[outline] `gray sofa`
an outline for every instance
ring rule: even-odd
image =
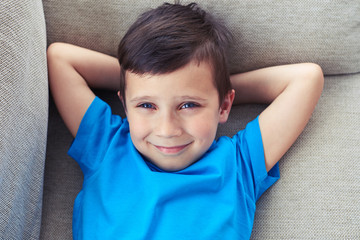
[[[317,63],[324,69],[325,83],[323,94],[307,127],[280,163],[281,179],[258,200],[252,239],[360,239],[360,0],[333,1],[325,0],[306,0],[300,1],[270,0],[266,1],[256,0],[200,0],[199,4],[223,20],[233,32],[236,41],[229,55],[231,72],[241,72],[273,65],[308,61]],[[48,96],[46,49],[51,42],[61,41],[71,43],[114,55],[119,41],[129,26],[142,11],[162,4],[161,0],[134,1],[116,0],[34,0],[30,1],[16,0],[1,0],[0,5],[0,239],[72,239],[71,227],[73,202],[82,185],[82,174],[78,166],[67,154],[72,138],[62,122],[52,101]],[[234,107],[228,123],[219,127],[218,135],[232,135],[262,111],[266,106],[249,104]],[[114,92],[98,92],[99,96],[112,106],[114,113],[124,114]]]

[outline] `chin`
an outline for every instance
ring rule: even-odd
[[[171,163],[167,162],[162,164],[163,163],[157,163],[154,161],[150,161],[154,164],[161,169],[167,172],[176,172],[184,169],[190,166],[193,162],[187,163],[181,163],[183,164],[177,163]]]
[[[157,165],[158,167],[167,172],[176,172],[184,169],[188,167],[190,165],[164,165],[166,166]]]

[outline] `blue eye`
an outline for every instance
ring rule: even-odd
[[[181,109],[194,108],[200,106],[198,104],[191,102],[187,102],[189,103],[184,103],[181,107]]]
[[[141,108],[153,109],[156,108],[152,105],[154,104],[148,103],[143,103],[137,106]]]

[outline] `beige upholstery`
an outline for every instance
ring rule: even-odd
[[[273,65],[308,61],[320,64],[326,74],[323,94],[308,125],[294,145],[280,162],[281,179],[258,200],[252,239],[360,239],[360,49],[360,2],[356,0],[337,1],[319,0],[288,1],[236,0],[200,0],[200,5],[211,12],[228,25],[235,37],[233,48],[229,55],[231,72],[241,72]],[[71,225],[73,202],[82,185],[82,175],[78,165],[66,154],[72,139],[51,101],[48,134],[46,138],[48,91],[46,76],[45,41],[47,36],[47,45],[56,41],[64,41],[114,55],[119,41],[138,14],[149,8],[157,6],[163,2],[159,0],[139,1],[111,0],[49,0],[37,1],[1,0],[0,5],[0,160],[0,239],[38,239],[42,209],[41,239],[72,239]],[[263,110],[265,105],[243,105],[234,107],[228,123],[220,126],[218,135],[232,135]],[[110,103],[115,113],[122,114],[121,106],[114,92],[99,92],[101,98]],[[46,140],[47,144],[43,202],[41,208],[41,200]]]
[[[324,92],[310,122],[303,133],[280,163],[281,179],[258,201],[252,239],[360,239],[360,127],[360,74],[349,74],[360,72],[360,1],[347,1],[308,0],[302,1],[264,1],[256,0],[234,1],[204,0],[198,2],[227,24],[235,36],[234,46],[229,55],[232,72],[244,71],[272,65],[308,61],[320,64],[326,75]],[[138,14],[151,7],[155,7],[163,2],[159,0],[143,1],[85,1],[56,1],[44,0],[44,5],[49,43],[56,41],[65,41],[114,55],[119,41]],[[50,118],[47,164],[43,229],[43,240],[53,236],[63,239],[71,236],[71,218],[73,201],[81,186],[81,174],[77,165],[65,154],[72,139],[52,108]],[[232,135],[258,114],[266,106],[256,105],[247,105],[233,107],[229,123],[220,126],[218,135]],[[114,93],[102,93],[101,96],[112,105],[115,112],[121,112],[119,102]],[[345,74],[341,76],[327,76],[335,74]],[[51,206],[58,206],[55,211]]]
[[[41,0],[26,1],[8,0],[1,0],[0,5],[0,239],[38,239],[40,231],[42,207],[43,181],[45,158],[48,115],[48,88],[46,58],[46,40],[45,23]]]

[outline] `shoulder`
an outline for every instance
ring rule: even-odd
[[[217,156],[223,157],[236,154],[236,155],[240,155],[241,158],[249,158],[249,152],[257,152],[262,149],[262,141],[259,123],[259,117],[257,117],[248,123],[245,128],[239,131],[232,137],[224,136],[219,137],[211,146],[206,154],[216,155]],[[239,156],[234,156],[234,158],[239,158]],[[260,154],[261,157],[261,151]]]
[[[245,129],[240,130],[237,134],[235,134],[232,138],[233,143],[237,145],[242,148],[246,147],[249,151],[255,150],[259,150],[259,147],[263,148],[262,147],[262,139],[259,121],[259,116],[256,117],[256,118],[251,121],[246,125]]]
[[[117,115],[113,115],[110,107],[107,103],[96,97],[87,110],[81,122],[76,136],[68,152],[68,153],[80,166],[85,176],[90,176],[97,170],[100,165],[106,158],[107,154],[113,154],[114,150],[122,148],[126,144],[131,141],[129,134],[128,122]]]
[[[88,132],[93,130],[92,128],[97,125],[101,128],[108,128],[106,127],[116,128],[120,127],[122,125],[127,123],[127,120],[120,117],[119,115],[113,114],[110,105],[98,97],[95,97],[91,104],[84,115],[83,119],[82,119],[80,124],[79,129],[84,129]]]
[[[98,151],[108,145],[115,138],[122,138],[126,137],[129,131],[127,120],[120,117],[120,116],[112,114],[111,107],[105,102],[96,96],[93,101],[88,108],[83,117],[80,124],[76,135],[72,145],[70,149],[69,154],[75,159],[80,156],[84,155],[84,149],[89,149],[90,152]]]
[[[262,137],[259,120],[259,117],[256,117],[253,121],[249,122],[244,130],[239,131],[232,139],[235,146],[236,144],[237,157],[237,161],[239,176],[239,180],[243,183],[249,194],[256,200],[262,195],[262,193],[278,180],[280,176],[278,165],[275,166],[271,171],[267,172],[265,162],[265,158],[263,142]]]

